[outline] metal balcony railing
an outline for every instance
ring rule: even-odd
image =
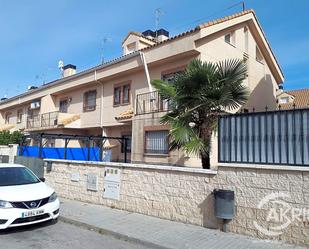
[[[146,114],[150,113],[159,112],[165,112],[170,110],[170,106],[168,101],[167,100],[163,100],[159,94],[158,91],[153,91],[155,92],[151,92],[140,94],[138,94],[136,98],[136,115]]]
[[[56,126],[58,123],[58,118],[59,112],[57,111],[55,112],[50,112],[36,115],[30,116],[27,117],[27,123],[26,128],[29,129],[39,128],[52,127]]]

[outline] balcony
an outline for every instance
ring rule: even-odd
[[[59,113],[58,111],[54,112],[50,112],[36,115],[30,116],[27,117],[26,129],[29,130],[36,129],[40,129],[57,127],[58,123],[58,119]]]
[[[81,128],[81,116],[78,114],[62,113],[58,111],[54,111],[56,112],[50,112],[36,115],[30,116],[27,117],[26,128],[26,130],[30,131],[35,130],[40,130],[59,127],[70,128]]]
[[[136,115],[140,115],[144,114],[160,112],[166,112],[170,110],[170,106],[168,102],[168,101],[162,99],[157,91],[153,91],[155,92],[151,92],[140,94],[138,94],[136,98]]]

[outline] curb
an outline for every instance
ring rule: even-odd
[[[59,220],[65,223],[69,224],[89,230],[94,231],[100,234],[110,236],[120,240],[131,242],[133,243],[142,245],[156,249],[172,249],[167,247],[166,247],[144,240],[143,240],[126,235],[107,229],[98,227],[82,222],[76,220],[61,216],[59,216]]]

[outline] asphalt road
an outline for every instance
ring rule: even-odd
[[[4,231],[0,231],[0,248],[19,249],[84,249],[144,249],[149,248],[144,246],[117,239],[110,236],[103,235],[93,231],[91,231],[58,221],[56,224],[48,223],[20,228],[11,229]]]

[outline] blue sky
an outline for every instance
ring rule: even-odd
[[[50,1],[44,0],[22,0],[18,1],[0,0],[0,28],[1,32],[0,47],[0,98],[7,94],[9,98],[26,90],[28,85],[37,85],[59,78],[58,61],[62,58],[66,64],[71,63],[76,65],[79,71],[99,64],[102,52],[106,61],[121,55],[121,42],[129,30],[143,31],[149,28],[154,29],[155,25],[154,13],[156,8],[160,8],[163,12],[160,21],[160,26],[168,30],[173,35],[195,26],[200,23],[242,10],[240,5],[228,9],[239,0],[144,0],[87,0],[56,0]],[[276,55],[285,75],[285,89],[291,89],[309,87],[309,13],[309,0],[270,0],[246,0],[246,7],[255,10],[270,43]],[[111,38],[103,45],[103,38]]]

